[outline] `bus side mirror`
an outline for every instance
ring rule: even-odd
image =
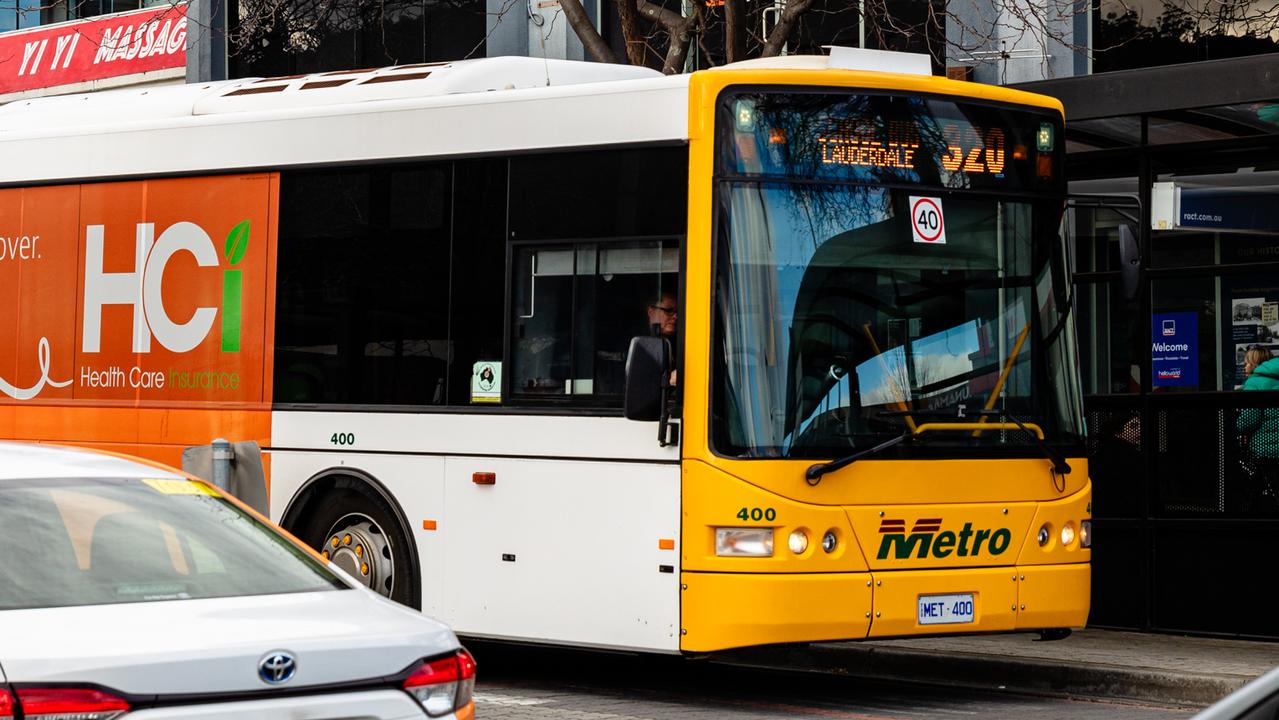
[[[669,374],[672,368],[672,352],[669,342],[665,338],[649,336],[637,336],[632,338],[626,359],[624,389],[624,415],[627,419],[643,421],[657,421],[662,419]]]
[[[1118,228],[1119,232],[1120,271],[1121,275],[1121,288],[1124,299],[1130,301],[1136,297],[1139,288],[1141,257],[1136,235],[1132,227],[1127,223],[1121,223]]]

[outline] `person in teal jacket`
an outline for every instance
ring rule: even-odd
[[[1255,469],[1255,481],[1249,491],[1251,509],[1257,510],[1263,507],[1273,510],[1278,506],[1276,492],[1279,487],[1279,403],[1266,407],[1254,407],[1241,409],[1237,422],[1237,430],[1248,437],[1247,444],[1251,457],[1250,465]],[[1242,387],[1244,391],[1279,391],[1279,358],[1274,358],[1266,348],[1254,347],[1246,352],[1244,366],[1246,377]]]

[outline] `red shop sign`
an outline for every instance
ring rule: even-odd
[[[0,34],[0,95],[29,90],[74,84],[185,66],[187,23],[185,2],[154,8]]]

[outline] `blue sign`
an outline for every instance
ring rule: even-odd
[[[1182,227],[1245,230],[1279,230],[1279,198],[1271,189],[1231,188],[1179,188],[1180,196],[1178,225]]]
[[[1176,312],[1172,313],[1155,313],[1152,317],[1152,387],[1176,387],[1181,386],[1198,387],[1198,339],[1197,312]]]

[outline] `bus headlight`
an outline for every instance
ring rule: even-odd
[[[822,548],[827,554],[834,552],[838,546],[838,539],[834,531],[832,530],[825,533],[822,540]]]
[[[734,557],[773,557],[773,528],[715,528],[715,544],[717,556]]]
[[[790,535],[788,545],[792,553],[797,555],[802,554],[807,550],[809,541],[806,533],[802,530],[795,530]]]
[[[1080,522],[1079,536],[1080,546],[1083,548],[1091,548],[1091,520],[1084,520]]]
[[[1048,543],[1051,537],[1049,525],[1046,522],[1039,530],[1037,534],[1037,543],[1042,547]]]
[[[1072,545],[1076,538],[1076,534],[1075,529],[1072,523],[1068,522],[1061,528],[1060,535],[1060,540],[1063,547],[1067,547]]]

